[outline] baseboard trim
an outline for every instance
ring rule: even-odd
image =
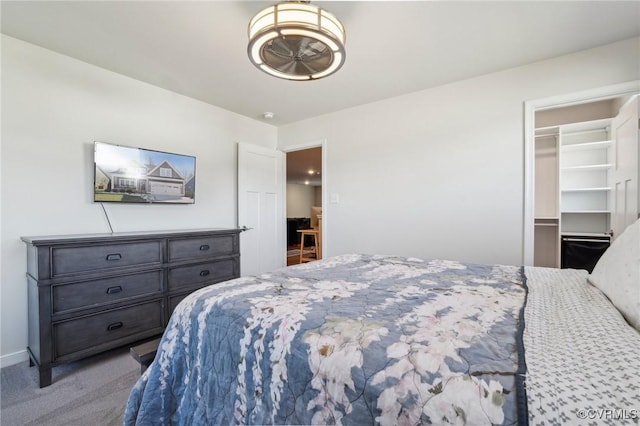
[[[28,354],[26,350],[16,352],[0,356],[0,368],[4,368],[13,365],[29,360]]]

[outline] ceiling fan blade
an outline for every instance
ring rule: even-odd
[[[278,70],[287,74],[294,75],[305,75],[305,73],[300,74],[297,70],[298,62],[296,61],[289,61],[289,62],[285,64],[278,68]]]
[[[285,66],[290,63],[294,61],[293,57],[287,56],[282,56],[275,53],[271,51],[263,51],[263,57],[264,61],[270,66],[274,68],[281,69],[281,67]]]
[[[301,56],[323,56],[328,55],[328,51],[327,46],[323,43],[315,41],[311,41],[306,43],[304,49],[299,52]]]
[[[299,70],[298,74],[305,75],[310,74],[314,74],[320,71],[317,67],[313,66],[313,62],[303,61],[297,61],[296,66],[297,64],[297,70]]]
[[[296,53],[297,46],[291,46],[291,43],[287,40],[280,38],[276,38],[269,44],[270,50],[279,55],[284,56],[293,57]]]

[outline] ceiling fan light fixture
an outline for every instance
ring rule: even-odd
[[[340,21],[332,14],[323,9],[305,2],[290,1],[272,5],[257,13],[249,23],[249,43],[247,49],[250,61],[258,68],[275,77],[292,80],[312,80],[329,76],[341,68],[345,61],[345,45],[346,37],[344,28]]]

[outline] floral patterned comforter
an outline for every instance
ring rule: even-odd
[[[343,424],[347,425],[448,424],[516,424],[519,317],[526,295],[521,268],[513,266],[464,264],[458,262],[382,256],[346,255],[286,268],[256,277],[241,278],[203,288],[184,299],[175,310],[162,339],[155,361],[137,382],[129,397],[124,420],[125,425],[143,424],[221,425],[228,424]]]

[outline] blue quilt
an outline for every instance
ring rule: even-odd
[[[451,261],[364,255],[345,255],[282,269],[255,277],[246,277],[209,286],[191,294],[177,306],[165,331],[156,358],[132,390],[125,412],[124,425],[176,424],[187,425],[276,424],[414,425],[419,424],[517,424],[516,374],[518,370],[517,340],[520,311],[526,298],[522,269],[514,266],[465,264]]]

